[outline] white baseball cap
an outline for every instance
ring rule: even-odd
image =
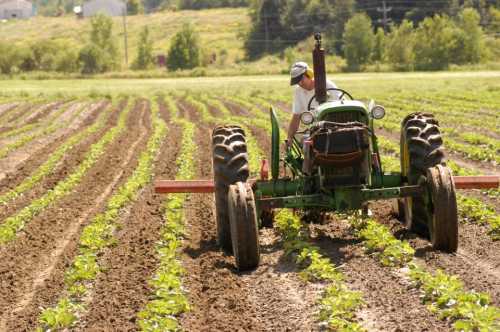
[[[304,74],[309,68],[307,64],[307,63],[300,61],[293,64],[290,71],[291,78],[290,85],[294,85],[298,84],[301,80]]]

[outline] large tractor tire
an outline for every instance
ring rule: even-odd
[[[238,182],[229,187],[228,198],[228,207],[229,219],[233,252],[238,270],[243,271],[249,270],[258,266],[260,258],[260,254],[258,228],[256,208],[253,192],[251,188],[247,183],[242,182]]]
[[[407,116],[402,123],[400,147],[400,158],[402,175],[407,178],[408,185],[416,185],[421,183],[427,178],[427,170],[438,165],[445,165],[445,157],[443,149],[443,142],[439,128],[438,121],[434,118],[432,114],[422,113],[414,113]],[[409,197],[401,200],[399,205],[401,216],[406,227],[412,231],[424,237],[429,237],[429,227],[431,220],[426,202],[424,197]]]
[[[238,182],[246,182],[249,176],[249,170],[247,148],[245,138],[245,133],[241,127],[233,125],[217,126],[213,131],[212,136],[213,170],[214,174],[215,194],[216,214],[218,241],[221,248],[229,253],[232,252],[231,232],[230,230],[228,210],[228,194],[229,186]]]
[[[458,221],[457,204],[455,191],[455,187],[450,169],[441,165],[427,169],[427,184],[431,203],[430,212],[432,216],[429,225],[430,238],[434,249],[449,252],[456,252],[458,245]]]

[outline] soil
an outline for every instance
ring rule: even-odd
[[[131,331],[136,329],[136,323],[137,313],[144,308],[152,291],[147,283],[158,266],[158,260],[155,249],[155,244],[160,238],[160,232],[163,222],[161,207],[166,196],[155,194],[153,185],[149,185],[142,192],[138,199],[130,208],[126,216],[122,218],[120,230],[115,236],[118,244],[105,253],[102,259],[106,272],[100,274],[97,280],[92,300],[89,304],[90,309],[82,318],[76,330],[95,331]],[[175,125],[169,125],[169,129],[167,134],[169,138],[161,148],[154,171],[154,180],[173,178],[175,174],[175,160],[178,154],[180,146],[176,144],[171,144],[167,142],[179,142],[181,138],[181,132],[179,127]],[[160,111],[165,121],[168,119],[167,111],[162,104]]]
[[[71,263],[77,252],[77,245],[80,231],[91,218],[103,209],[107,197],[131,174],[136,162],[136,157],[124,167],[121,164],[140,135],[139,119],[143,116],[141,104],[139,102],[130,114],[127,124],[128,130],[106,149],[106,153],[87,173],[80,184],[68,195],[36,216],[17,237],[17,239],[0,249],[0,274],[1,286],[4,291],[0,296],[0,312],[5,313],[0,322],[1,330],[19,331],[24,330],[34,330],[41,308],[54,305],[64,288],[64,272]],[[108,165],[116,165],[123,170],[122,176],[116,182],[116,169]],[[137,156],[137,150],[142,149],[145,143],[143,140],[132,155]]]
[[[178,317],[184,331],[321,331],[326,328],[318,322],[318,300],[326,285],[321,282],[307,282],[301,279],[293,257],[285,255],[280,237],[272,228],[260,229],[261,263],[257,269],[243,273],[236,270],[233,257],[219,249],[217,244],[214,199],[212,194],[191,194],[185,203],[186,236],[180,253],[185,273],[183,283],[193,310]],[[10,244],[0,246],[0,331],[35,331],[41,309],[54,306],[65,291],[64,275],[78,252],[78,242],[82,230],[96,214],[103,210],[108,199],[132,173],[151,133],[150,106],[148,101],[138,100],[128,118],[126,132],[118,137],[72,192],[33,218]],[[163,220],[161,206],[166,196],[154,194],[153,184],[140,191],[136,200],[121,213],[115,244],[98,257],[104,269],[98,276],[86,301],[86,310],[72,331],[136,331],[138,313],[151,298],[152,290],[148,283],[158,266],[155,245],[159,238]],[[311,239],[343,274],[349,289],[361,291],[366,304],[355,314],[361,325],[371,331],[452,331],[451,323],[440,320],[422,304],[419,291],[412,288],[402,272],[396,268],[383,267],[376,258],[365,252],[362,244],[353,235],[346,220],[331,214],[327,224],[310,224]],[[415,249],[418,262],[428,270],[444,269],[447,273],[458,275],[467,289],[488,292],[494,305],[500,305],[500,241],[493,242],[487,234],[487,226],[461,222],[459,236],[459,250],[455,255],[433,251],[428,240],[420,238],[405,229],[393,215],[391,202],[378,201],[369,205],[376,219],[389,227],[396,237],[408,240]],[[0,194],[18,184],[44,162],[49,154],[72,135],[92,124],[106,105],[102,103],[92,106],[68,127],[49,138],[40,138],[22,150],[28,157],[17,159],[9,157],[14,166],[0,160],[0,170],[7,173],[0,181]],[[126,105],[122,103],[103,129],[75,146],[43,181],[7,206],[0,208],[0,220],[18,211],[67,176],[83,158],[88,148],[116,123],[119,114]],[[197,179],[212,179],[211,140],[211,125],[199,122],[199,113],[181,100],[177,100],[180,116],[197,123],[195,141],[198,151],[194,157],[197,164]],[[175,161],[179,153],[182,129],[170,121],[170,114],[160,101],[160,114],[168,124],[168,133],[155,164],[154,179],[173,179],[176,172]],[[250,126],[250,130],[265,153],[270,154],[270,138],[266,131]],[[222,100],[233,114],[244,117],[251,116],[248,111],[234,103]],[[217,109],[208,108],[213,116],[221,116]],[[70,117],[73,112],[67,111],[60,118]]]

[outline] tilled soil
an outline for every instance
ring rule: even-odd
[[[449,274],[458,275],[465,285],[467,289],[485,292],[491,295],[493,304],[498,306],[500,302],[500,242],[496,241],[492,241],[487,232],[487,226],[474,224],[464,223],[459,223],[459,248],[457,254],[450,254],[433,250],[429,240],[419,237],[405,229],[401,223],[391,214],[392,207],[390,202],[377,202],[373,211],[377,220],[389,226],[397,238],[408,240],[416,251],[415,255],[420,263],[432,270],[440,269]]]
[[[20,195],[6,205],[0,206],[0,221],[31,203],[31,201],[45,194],[48,190],[52,190],[57,184],[59,180],[72,173],[75,168],[81,163],[91,145],[98,141],[105,133],[110,128],[106,126],[104,128],[85,139],[75,146],[65,155],[63,159],[54,169],[54,170],[32,189]],[[22,181],[24,176],[29,175],[24,172],[16,172],[4,180],[5,186],[2,188],[11,189]],[[116,111],[110,118],[110,123],[115,123],[119,114]]]
[[[131,173],[137,160],[133,158],[127,165],[121,165],[128,155],[137,156],[137,149],[142,149],[145,143],[135,144],[141,134],[141,127],[137,125],[143,115],[143,107],[139,102],[131,113],[127,122],[128,129],[113,143],[106,149],[106,153],[88,172],[74,191],[44,211],[28,224],[17,239],[0,249],[0,276],[2,292],[0,296],[0,312],[5,313],[0,319],[0,330],[34,330],[41,309],[54,304],[64,288],[64,272],[71,262],[76,253],[79,234],[84,225],[103,208],[107,198]],[[115,165],[124,171],[117,182],[116,178],[117,170],[109,165]],[[136,153],[129,150],[136,146]]]
[[[148,280],[153,276],[158,264],[155,248],[155,243],[160,239],[160,230],[164,222],[161,209],[165,196],[155,194],[153,184],[144,189],[136,202],[130,207],[129,212],[122,220],[120,229],[116,235],[117,245],[109,250],[102,258],[106,271],[98,277],[92,300],[89,304],[90,309],[82,318],[76,330],[95,331],[131,331],[137,328],[136,315],[146,304],[152,291],[148,284]],[[172,179],[175,175],[175,160],[180,149],[179,145],[171,142],[180,142],[182,133],[177,125],[169,124],[168,137],[161,149],[155,167],[155,180],[162,179]],[[160,109],[163,118],[167,121],[166,110],[162,105]]]
[[[410,289],[408,282],[403,278],[394,273],[394,269],[381,266],[374,258],[368,256],[357,239],[353,237],[347,222],[337,218],[333,218],[323,225],[314,225],[310,227],[314,242],[332,261],[342,272],[346,277],[345,283],[350,289],[361,291],[366,304],[359,314],[361,324],[371,331],[451,331],[451,329],[445,322],[438,320],[437,316],[429,312],[425,305],[421,303],[419,291]]]
[[[320,288],[316,285],[304,283],[299,279],[294,266],[284,254],[278,239],[272,230],[261,231],[262,254],[260,267],[250,273],[238,273],[234,267],[234,259],[220,250],[216,242],[216,230],[213,199],[213,195],[192,195],[186,207],[186,228],[188,232],[184,247],[182,259],[186,272],[184,283],[193,307],[192,311],[182,317],[181,322],[183,329],[187,331],[309,331],[315,326],[314,303]],[[199,178],[211,178],[210,139],[210,129],[202,126],[199,130],[196,141],[199,148],[198,162]]]
[[[93,123],[101,112],[105,110],[110,105],[107,103],[100,103],[95,105],[89,106],[91,108],[89,114],[81,123],[79,127],[76,127],[72,130],[58,138],[38,151],[34,151],[25,161],[17,165],[17,167],[12,171],[6,174],[4,178],[0,182],[0,193],[2,194],[17,186],[37,168],[46,161],[51,152],[55,150],[73,135],[85,129]],[[64,163],[74,155],[74,150],[86,147],[98,136],[103,133],[107,129],[103,129],[98,133],[96,133],[76,146],[64,156],[62,163]],[[108,118],[108,125],[104,128],[108,128],[111,123],[115,123],[119,112],[113,112],[115,113]]]
[[[50,153],[49,147],[54,148],[65,138],[79,128],[86,121],[85,119],[93,116],[95,108],[93,108],[78,117],[70,124],[49,135],[36,139],[10,153],[4,158],[0,159],[0,182],[5,178],[7,174],[13,172],[20,167],[28,160],[33,159],[33,155],[38,155],[44,150],[46,154]],[[71,111],[68,111],[60,120],[70,116]],[[79,105],[75,103],[73,111],[77,111]],[[98,105],[94,105],[94,107],[99,107]]]

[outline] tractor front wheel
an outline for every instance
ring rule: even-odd
[[[251,188],[247,183],[238,182],[229,187],[228,198],[228,210],[233,252],[238,270],[243,271],[252,269],[258,266],[260,258],[259,238],[258,229],[256,207],[253,192]]]
[[[232,250],[231,236],[228,212],[228,194],[229,186],[239,181],[246,182],[249,176],[249,170],[247,148],[244,131],[241,127],[233,125],[217,126],[213,131],[212,136],[213,170],[214,175],[216,214],[218,242],[222,249],[230,253]]]
[[[429,225],[430,238],[434,249],[449,252],[456,252],[458,245],[458,227],[457,204],[454,184],[450,168],[439,165],[438,166],[427,169],[427,182],[431,204],[431,211],[432,219]]]

